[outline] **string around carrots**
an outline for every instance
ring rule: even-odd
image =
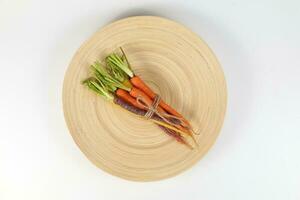
[[[120,47],[121,54],[115,53],[109,54],[105,59],[103,65],[97,60],[91,67],[93,73],[92,76],[81,82],[90,89],[106,99],[118,105],[122,108],[136,115],[141,116],[146,119],[151,121],[159,126],[164,132],[172,137],[181,144],[183,144],[192,149],[198,145],[194,137],[195,132],[193,130],[189,121],[173,108],[162,100],[159,95],[154,92],[141,78],[134,73],[123,49]]]

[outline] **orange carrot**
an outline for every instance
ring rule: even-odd
[[[155,95],[156,95],[152,90],[151,88],[147,86],[145,82],[138,76],[135,76],[131,78],[130,81],[136,88],[138,88],[148,95],[151,99],[154,99]],[[170,114],[174,115],[175,116],[183,119],[185,123],[187,123],[189,126],[189,123],[183,116],[170,106],[167,104],[162,100],[161,100],[159,104],[164,110]]]
[[[145,110],[145,108],[141,105],[137,103],[136,99],[131,96],[128,92],[122,89],[117,89],[116,94],[119,97],[128,103],[138,108]]]
[[[135,87],[132,87],[130,92],[129,92],[131,96],[135,98],[139,97],[139,96],[143,98],[143,99],[147,105],[151,105],[153,104],[153,100],[146,94],[141,90]],[[157,111],[161,113],[165,113],[165,112],[159,105],[157,108]]]
[[[151,90],[152,89],[148,87],[140,77],[135,75],[135,76],[130,79],[130,82],[136,87],[140,89],[144,92],[152,99],[155,97],[155,93]]]

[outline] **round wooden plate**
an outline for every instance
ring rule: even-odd
[[[70,132],[76,143],[84,154],[98,167],[116,176],[135,181],[148,181],[157,180],[173,176],[185,170],[193,165],[205,154],[215,141],[222,125],[226,107],[226,85],[223,73],[215,56],[204,42],[195,34],[183,26],[173,21],[164,18],[149,16],[141,16],[127,18],[111,23],[97,32],[87,41],[82,45],[73,58],[65,75],[63,90],[63,105],[65,118]],[[102,60],[108,54],[118,49],[121,45],[124,50],[134,71],[144,79],[162,98],[185,116],[200,135],[196,135],[199,147],[193,150],[177,142],[172,138],[168,136],[152,123],[131,114],[106,101],[82,85],[81,81],[90,75],[90,65],[97,60]]]

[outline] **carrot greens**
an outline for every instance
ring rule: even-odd
[[[106,61],[108,66],[113,70],[119,71],[118,72],[119,74],[123,74],[124,73],[131,78],[132,76],[133,78],[134,74],[130,67],[129,63],[127,61],[126,57],[122,57],[115,53],[113,53],[106,57]]]
[[[101,62],[95,62],[94,65],[91,65],[92,69],[93,69],[95,78],[102,84],[104,88],[106,86],[109,90],[113,92],[118,88],[125,89],[123,90],[130,91],[130,88],[126,86],[121,82],[115,78],[110,74],[107,71],[104,67],[104,66],[99,63]]]

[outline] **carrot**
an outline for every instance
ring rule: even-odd
[[[155,97],[155,93],[151,90],[152,89],[148,87],[140,77],[135,75],[135,76],[130,79],[130,82],[136,87],[140,89],[144,92],[151,98],[153,99]]]
[[[129,103],[134,106],[140,109],[146,110],[145,109],[145,107],[137,103],[136,99],[131,96],[130,95],[128,92],[122,89],[117,89],[116,91],[116,95],[121,98],[128,103]]]
[[[135,75],[135,76],[130,79],[130,81],[132,84],[132,85],[141,90],[152,99],[154,99],[156,95],[152,90],[151,88],[147,86],[145,82],[138,76]],[[164,110],[170,114],[174,115],[175,116],[183,119],[186,124],[190,125],[188,121],[183,116],[170,106],[162,100],[161,100],[159,104]]]
[[[153,101],[150,97],[141,90],[135,87],[132,87],[129,93],[132,97],[136,98],[140,96],[141,97],[142,97],[147,105],[152,105]],[[157,111],[161,113],[165,113],[165,112],[159,105],[157,108]]]
[[[138,76],[134,76],[134,77],[130,79],[130,81],[133,85],[141,90],[148,95],[151,99],[155,98],[156,94],[153,92],[151,88],[147,86],[143,80],[139,77]],[[177,112],[177,111],[167,104],[162,100],[161,100],[159,104],[162,108],[170,114],[171,114],[178,117],[183,118],[182,115]]]

